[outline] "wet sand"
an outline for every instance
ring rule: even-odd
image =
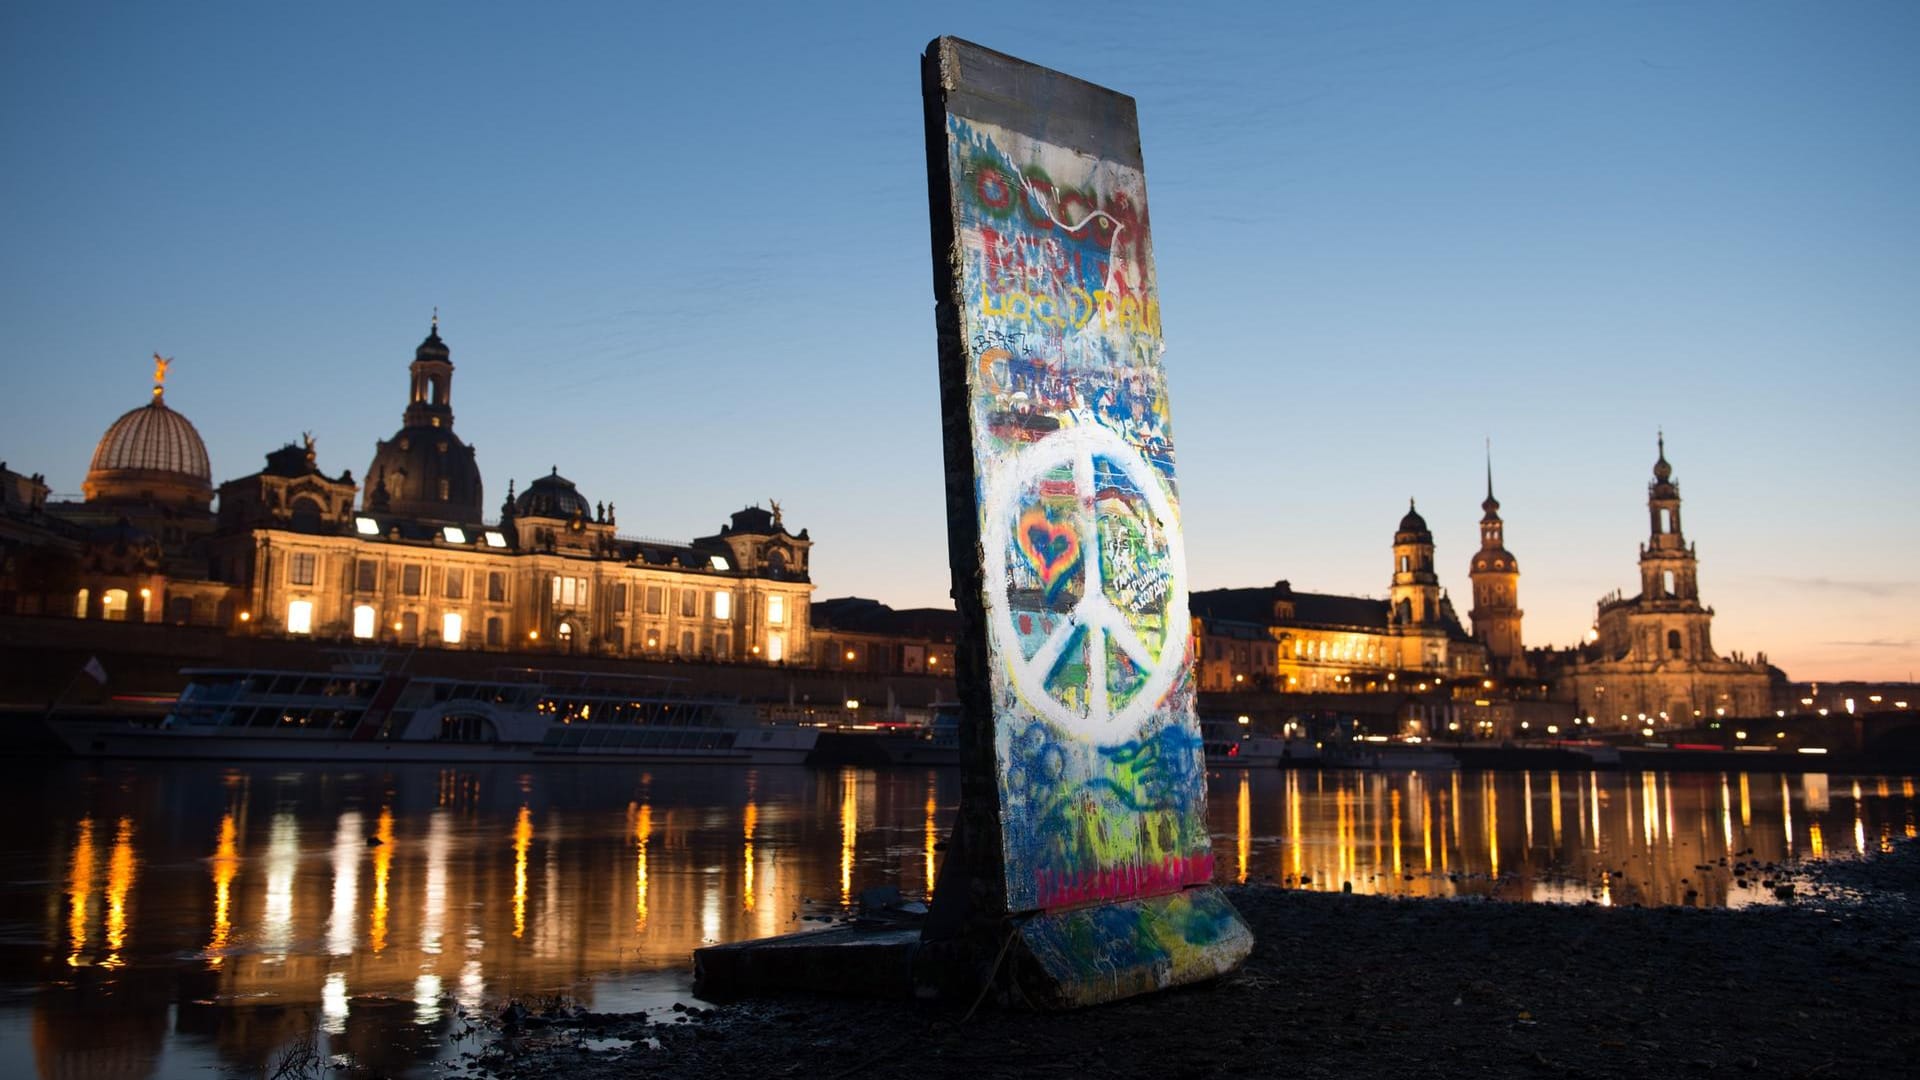
[[[1920,1075],[1920,922],[1920,843],[1905,841],[1889,854],[1791,869],[1754,868],[1792,896],[1785,904],[1742,909],[1642,908],[1391,899],[1245,885],[1228,892],[1257,934],[1257,947],[1243,970],[1218,981],[1070,1014],[1036,1014],[984,1006],[969,1017],[961,1008],[804,995],[709,1008],[695,1001],[669,1019],[587,1013],[557,1005],[486,1018],[486,1034],[450,1075],[606,1077],[894,1077],[929,1080],[1038,1076],[1139,1077],[1261,1076],[1892,1077]]]

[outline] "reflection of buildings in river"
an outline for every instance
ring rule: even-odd
[[[1614,773],[1397,773],[1322,771],[1232,774],[1213,823],[1218,843],[1235,845],[1237,861],[1222,877],[1279,880],[1317,888],[1413,895],[1485,895],[1514,899],[1641,904],[1739,905],[1772,899],[1750,878],[1746,890],[1737,886],[1732,864],[1744,860],[1768,862],[1866,850],[1877,805],[1888,845],[1896,831],[1911,830],[1912,798],[1875,800],[1870,789],[1836,799],[1824,775]],[[1837,850],[1830,837],[1851,825],[1852,844]]]
[[[512,992],[572,991],[600,972],[683,967],[698,943],[781,932],[802,910],[802,896],[833,896],[853,852],[856,888],[871,884],[874,856],[864,845],[877,807],[895,815],[910,841],[904,863],[921,879],[930,856],[931,772],[877,785],[873,775],[823,778],[843,790],[844,820],[821,821],[807,810],[822,777],[794,769],[752,795],[739,790],[745,771],[703,770],[660,784],[669,807],[583,797],[559,776],[516,794],[510,811],[489,803],[472,776],[422,802],[410,797],[417,772],[373,777],[370,791],[331,796],[332,812],[315,812],[309,792],[274,787],[263,829],[249,832],[244,786],[194,825],[170,825],[190,846],[158,856],[165,862],[204,860],[200,869],[160,886],[157,907],[172,913],[174,924],[148,936],[147,947],[172,953],[181,937],[203,947],[200,1000],[180,1030],[205,1036],[224,1060],[257,1069],[312,1020],[329,1039],[355,1043],[366,1012],[400,1001],[413,1024],[442,1029],[455,1002],[473,1007]],[[147,857],[135,819],[92,814],[63,828],[56,854],[61,870],[49,935],[74,967],[100,969],[139,954],[140,867]],[[580,797],[591,810],[553,805]],[[197,928],[178,924],[197,909]]]

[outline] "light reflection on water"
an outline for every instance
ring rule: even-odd
[[[530,768],[329,768],[68,764],[5,777],[20,819],[42,823],[0,839],[0,1074],[177,1076],[268,1068],[288,1043],[316,1031],[326,1053],[348,1053],[373,1073],[404,1073],[460,1050],[461,1010],[558,992],[602,1008],[663,1007],[685,992],[691,950],[706,942],[770,935],[813,925],[802,916],[838,913],[864,888],[890,883],[911,899],[929,892],[959,785],[951,772],[900,770]],[[1915,833],[1912,778],[1592,772],[1408,773],[1229,771],[1213,775],[1208,795],[1220,880],[1416,896],[1490,895],[1516,900],[1739,905],[1773,900],[1756,875],[1742,888],[1730,863],[1859,855]]]

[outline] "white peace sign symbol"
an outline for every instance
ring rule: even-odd
[[[1182,533],[1166,492],[1151,465],[1119,435],[1099,424],[1083,424],[1055,432],[1021,452],[1012,466],[989,483],[986,492],[986,534],[984,540],[990,628],[994,648],[1011,669],[1016,690],[1045,717],[1081,737],[1096,739],[1137,727],[1185,672],[1186,645],[1191,634]],[[1085,584],[1075,608],[1031,657],[1025,657],[1009,602],[1007,560],[1023,494],[1050,471],[1070,464],[1081,511],[1075,520]],[[1094,456],[1106,457],[1136,486],[1163,532],[1167,581],[1164,639],[1156,656],[1104,593],[1097,517]],[[1081,627],[1087,628],[1088,706],[1084,713],[1063,703],[1046,689],[1046,679]],[[1101,633],[1150,675],[1127,703],[1114,710],[1109,698],[1106,643]]]

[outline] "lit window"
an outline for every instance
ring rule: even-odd
[[[730,563],[724,556],[716,555],[710,556],[710,564],[713,569],[719,571],[726,571],[730,569]]]
[[[766,653],[769,662],[781,662],[784,655],[784,634],[775,632],[768,635]]]
[[[491,548],[505,548],[507,544],[503,534],[497,531],[489,530],[484,533],[486,545]]]
[[[287,622],[288,633],[299,634],[311,634],[313,603],[307,600],[295,600],[289,603]]]
[[[717,620],[725,621],[731,618],[731,593],[726,591],[717,591],[713,594],[712,611],[713,617]]]
[[[377,522],[372,518],[363,516],[355,517],[355,528],[360,535],[369,536],[378,536],[380,531]]]
[[[77,618],[86,618],[90,593],[88,589],[83,588],[77,591],[74,615]]]
[[[370,639],[374,637],[376,632],[376,611],[371,605],[356,605],[353,610],[352,634],[356,639]]]
[[[443,527],[443,537],[448,543],[463,544],[467,543],[467,538],[463,530],[456,526],[449,525]]]
[[[102,593],[102,618],[111,621],[125,621],[128,616],[128,592],[123,589],[108,589]]]
[[[768,598],[768,622],[776,626],[785,622],[785,597],[780,595],[773,595]]]
[[[463,623],[462,616],[457,613],[447,613],[443,615],[442,631],[441,635],[444,643],[451,645],[457,645],[461,643],[463,631]]]

